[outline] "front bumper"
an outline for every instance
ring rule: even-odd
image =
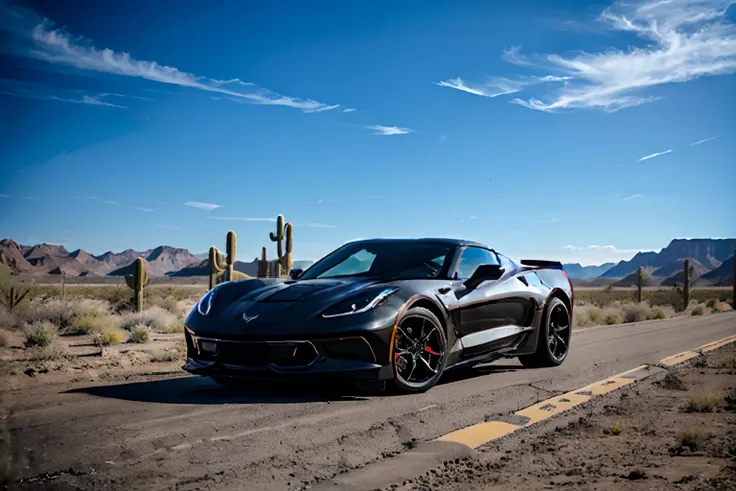
[[[364,381],[389,379],[394,377],[388,354],[393,329],[332,337],[274,340],[228,339],[200,336],[188,329],[185,333],[187,345],[187,362],[183,369],[194,375],[228,377],[250,379],[309,380],[317,381],[324,380]]]

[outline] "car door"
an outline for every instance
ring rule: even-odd
[[[530,324],[533,314],[533,304],[531,300],[532,287],[517,278],[513,263],[502,261],[496,253],[488,249],[475,246],[467,246],[460,253],[453,277],[461,282],[469,278],[478,266],[485,264],[500,264],[505,270],[503,276],[497,280],[487,280],[471,290],[461,286],[455,291],[458,298],[458,331],[465,347],[481,347],[485,345],[500,348],[512,343],[519,333]]]

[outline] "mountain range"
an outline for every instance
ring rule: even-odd
[[[687,259],[691,268],[691,282],[695,285],[707,285],[716,286],[732,284],[734,272],[733,265],[736,248],[736,239],[721,239],[699,238],[697,239],[673,239],[667,247],[658,252],[639,252],[629,260],[623,260],[617,263],[608,263],[598,266],[582,266],[576,263],[563,265],[564,269],[572,279],[617,279],[613,286],[630,286],[636,284],[638,277],[638,268],[641,267],[649,285],[671,286],[675,284],[684,284],[684,261]]]
[[[0,243],[0,264],[6,264],[15,274],[83,276],[122,276],[130,273],[133,261],[140,256],[146,261],[149,274],[153,277],[182,277],[205,276],[209,275],[209,262],[206,254],[192,254],[186,249],[163,245],[146,251],[125,250],[117,253],[110,251],[96,256],[80,249],[70,252],[63,246],[45,243],[34,245],[21,245],[10,239],[3,239]],[[729,285],[733,283],[735,239],[704,239],[673,239],[667,247],[658,252],[639,252],[629,260],[593,266],[585,266],[575,263],[562,264],[564,269],[572,280],[589,280],[604,279],[616,286],[628,286],[636,284],[639,266],[645,273],[648,284],[669,286],[683,283],[684,275],[683,270],[684,260],[689,259],[692,272],[691,280],[694,285]],[[256,276],[258,268],[258,257],[248,262],[236,261],[235,269],[251,276]],[[294,261],[294,267],[303,269],[311,265],[313,261]]]

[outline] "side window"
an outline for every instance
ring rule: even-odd
[[[461,253],[456,271],[455,278],[463,280],[467,279],[471,276],[478,266],[488,264],[500,264],[495,254],[490,251],[489,250],[477,247],[466,247]]]

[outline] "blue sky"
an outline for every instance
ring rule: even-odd
[[[0,2],[0,135],[0,235],[23,243],[52,242],[97,253],[169,244],[204,253],[211,244],[223,247],[227,229],[238,232],[240,259],[254,258],[264,244],[276,252],[268,237],[279,212],[295,225],[295,259],[315,259],[350,239],[379,236],[454,236],[481,241],[518,258],[537,257],[590,264],[627,258],[640,250],[657,250],[676,237],[735,237],[736,89],[736,7],[725,1],[656,1],[631,4],[565,2],[260,2]]]

